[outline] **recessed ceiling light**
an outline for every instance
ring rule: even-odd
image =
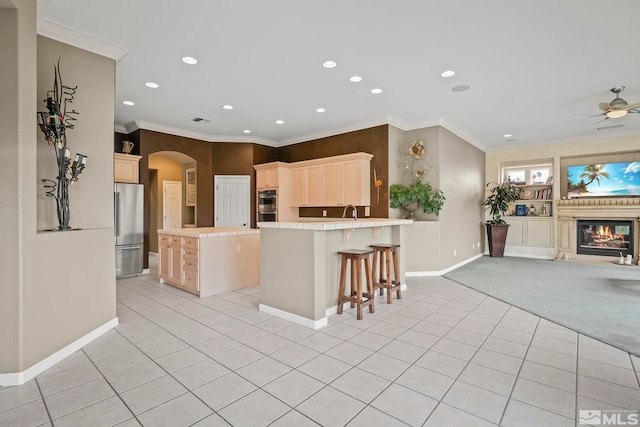
[[[503,137],[505,138],[509,138],[513,136],[512,134],[504,134]]]
[[[183,62],[190,65],[194,65],[198,63],[198,62],[195,58],[187,56],[181,58]]]
[[[378,94],[382,93],[382,89],[378,88],[375,88],[371,90],[371,93],[374,94]]]
[[[243,130],[243,134],[244,133],[248,134],[251,133],[251,130],[247,129]]]
[[[157,83],[153,82],[146,82],[145,85],[150,88],[154,88],[154,89],[159,87],[159,85]]]
[[[469,85],[458,85],[460,86],[456,86],[451,89],[454,92],[462,92],[467,90],[471,88],[470,87]]]
[[[317,107],[316,112],[320,113],[324,113],[326,110],[323,108],[318,108]]]
[[[127,100],[121,102],[124,103],[122,104],[129,106],[134,106],[135,104],[134,102]]]
[[[447,78],[445,77],[450,77],[454,75],[455,75],[455,71],[451,70],[446,70],[441,73],[441,76]]]
[[[284,121],[282,120],[276,120],[276,124],[280,125],[284,124]]]
[[[331,60],[328,60],[323,63],[323,65],[324,67],[329,69],[334,68],[338,65],[337,64],[336,62]]]
[[[222,106],[222,108],[228,110],[232,110],[234,107],[232,105],[226,104]]]
[[[352,76],[348,79],[352,82],[361,82],[363,77],[355,75],[353,76]]]

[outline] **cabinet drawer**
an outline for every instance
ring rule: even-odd
[[[182,244],[182,238],[178,236],[169,236],[169,240],[171,243]]]
[[[185,236],[183,241],[185,246],[191,246],[197,248],[198,244],[198,238],[186,237]]]
[[[184,256],[187,257],[192,258],[197,261],[198,255],[198,249],[190,246],[184,245]]]
[[[169,243],[170,241],[170,236],[161,234],[159,236],[159,242],[162,243]]]
[[[188,270],[197,272],[198,268],[198,264],[197,259],[184,257],[184,261],[183,264],[183,268],[186,272]]]
[[[185,270],[184,273],[184,281],[183,286],[197,291],[199,288],[198,274],[197,271],[193,271]]]

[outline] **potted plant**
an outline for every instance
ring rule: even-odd
[[[402,208],[408,212],[406,218],[414,218],[416,211],[421,208],[424,213],[438,215],[443,207],[445,200],[444,194],[441,190],[433,188],[429,182],[422,182],[422,178],[429,168],[421,163],[421,157],[427,153],[423,141],[413,141],[408,151],[403,154],[408,158],[403,163],[403,183],[391,185],[389,194],[390,206],[393,208]]]
[[[438,189],[434,189],[429,182],[424,183],[417,178],[411,185],[407,186],[403,184],[394,184],[390,186],[390,206],[393,208],[404,208],[408,213],[407,218],[413,218],[416,211],[421,208],[424,213],[430,214],[432,213],[438,215],[443,207],[445,201],[445,197],[442,191]]]
[[[488,183],[487,186],[493,185],[488,196],[482,204],[490,213],[492,218],[485,222],[489,247],[489,255],[492,257],[503,257],[507,234],[509,225],[501,218],[508,210],[509,204],[519,199],[520,189],[514,185],[507,183],[502,184]]]

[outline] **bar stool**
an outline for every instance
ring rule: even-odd
[[[338,252],[341,257],[341,265],[337,313],[342,315],[344,302],[349,301],[352,308],[357,305],[357,319],[362,320],[362,308],[369,306],[369,312],[374,314],[374,290],[371,278],[371,272],[369,262],[369,255],[374,251],[368,250],[351,249]],[[350,293],[345,296],[345,291],[347,276],[347,264],[351,265]],[[366,292],[362,291],[362,270],[361,261],[364,261],[364,265],[366,281]]]
[[[398,253],[399,244],[377,244],[369,246],[373,249],[373,263],[372,268],[374,276],[374,280],[373,285],[374,289],[380,289],[380,295],[383,295],[383,289],[387,290],[387,303],[391,305],[392,301],[391,296],[392,292],[396,292],[397,299],[401,299],[401,285],[399,276]],[[380,262],[377,276],[375,276],[378,260],[378,255],[380,255]],[[393,260],[393,280],[391,280],[391,263]]]

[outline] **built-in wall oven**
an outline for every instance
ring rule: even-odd
[[[258,215],[257,222],[273,222],[277,221],[277,190],[264,190],[258,191],[258,209],[257,213]]]

